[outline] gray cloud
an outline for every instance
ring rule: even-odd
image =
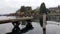
[[[32,6],[33,10],[34,9],[39,6],[41,6],[39,5],[43,2],[45,2],[47,8],[52,7],[54,7],[60,5],[60,0],[0,0],[0,14],[6,14],[16,12],[16,10],[18,10],[21,6],[25,5],[23,6]]]

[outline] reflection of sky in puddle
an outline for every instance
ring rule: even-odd
[[[58,34],[59,32],[57,31],[60,31],[60,24],[59,26],[56,24],[48,24],[46,25],[47,31],[46,29],[47,33],[48,34]],[[32,24],[34,28],[34,29],[29,31],[26,33],[24,34],[43,34],[42,29],[39,23],[33,22],[32,23]],[[6,24],[8,23],[4,24],[0,24],[0,34],[4,34],[8,32],[11,32],[13,28],[13,25],[10,23]],[[18,27],[23,28],[23,26],[26,27],[23,25],[24,26],[21,25]],[[50,22],[52,23],[51,20]],[[54,21],[54,23],[55,23],[55,22]]]

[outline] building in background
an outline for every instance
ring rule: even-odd
[[[51,14],[52,13],[60,13],[60,6],[56,7],[49,8]]]

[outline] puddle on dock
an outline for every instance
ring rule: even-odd
[[[60,33],[60,25],[59,25],[56,23],[51,21],[49,22],[48,20],[48,24],[46,26],[46,34],[56,34]],[[32,29],[28,29],[26,32],[26,30],[23,32],[21,31],[20,34],[44,34],[43,33],[42,29],[39,23],[37,22],[32,22],[32,24],[34,28]],[[7,23],[5,24],[0,24],[0,34],[5,34],[11,32],[12,32],[13,28],[13,25],[11,23]],[[22,25],[19,25],[19,26],[18,30],[20,27],[20,31],[21,30],[26,26]],[[50,24],[53,23],[55,24]],[[24,28],[26,29],[28,28]],[[21,33],[21,32],[22,32],[23,33]]]

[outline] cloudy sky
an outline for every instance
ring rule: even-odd
[[[16,10],[18,10],[21,6],[25,5],[23,6],[31,6],[32,8],[33,9],[34,9],[40,6],[42,2],[45,2],[47,8],[52,7],[58,7],[56,6],[60,5],[60,0],[0,0],[0,14],[7,14],[16,12]]]

